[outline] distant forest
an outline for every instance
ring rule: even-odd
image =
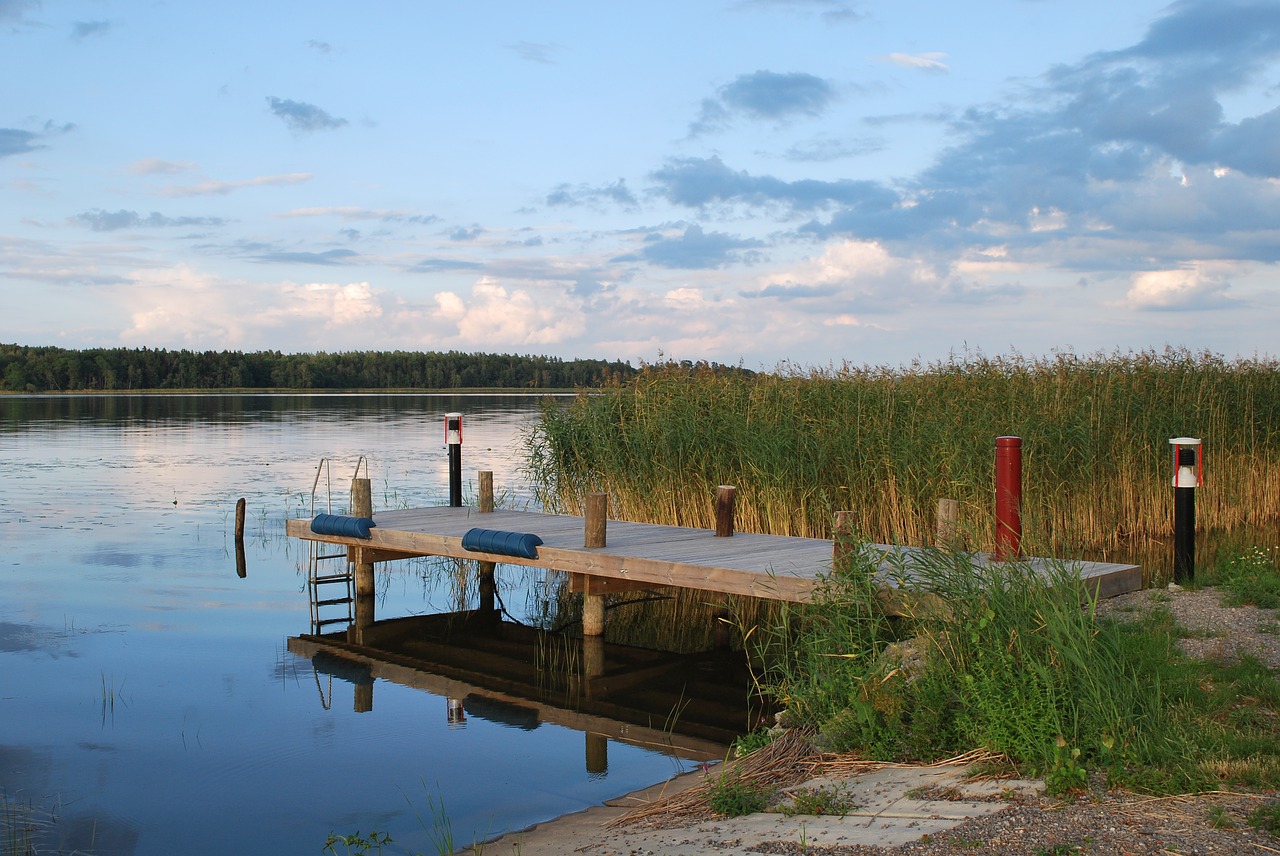
[[[109,348],[80,350],[0,344],[0,391],[27,392],[248,389],[329,390],[342,389],[457,389],[461,388],[562,389],[593,387],[634,376],[638,371],[625,361],[563,360],[552,357],[449,352],[362,352],[291,354],[268,351],[255,352]]]

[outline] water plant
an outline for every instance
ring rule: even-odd
[[[613,513],[622,519],[710,527],[715,486],[737,484],[738,527],[744,531],[829,537],[834,512],[856,508],[861,535],[881,543],[931,544],[937,500],[957,499],[969,546],[990,546],[994,536],[991,488],[994,437],[1007,434],[1023,437],[1024,537],[1053,556],[1085,550],[1107,556],[1137,540],[1162,537],[1169,531],[1169,437],[1204,436],[1210,451],[1198,522],[1206,529],[1233,530],[1280,519],[1280,496],[1272,487],[1280,477],[1280,366],[1269,360],[1226,360],[1214,354],[1167,350],[1085,356],[1064,353],[1041,359],[972,355],[898,369],[845,365],[804,371],[785,367],[771,374],[703,370],[672,364],[648,366],[637,377],[563,405],[549,403],[536,430],[527,438],[530,477],[544,506],[576,513],[587,492],[607,491]]]

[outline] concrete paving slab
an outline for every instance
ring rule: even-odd
[[[502,837],[484,846],[484,853],[521,856],[560,856],[565,853],[592,856],[691,856],[704,853],[746,856],[764,842],[782,842],[812,846],[853,845],[897,846],[946,831],[968,819],[1001,811],[1019,795],[1039,793],[1043,783],[1021,780],[1013,782],[967,781],[965,767],[888,767],[848,777],[821,777],[788,789],[792,794],[802,788],[836,790],[854,806],[845,815],[787,816],[776,810],[735,818],[720,818],[671,829],[655,829],[642,825],[608,826],[629,810],[703,782],[708,772],[687,773],[661,784],[593,808]]]

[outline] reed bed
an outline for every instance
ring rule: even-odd
[[[1280,366],[1275,360],[1227,360],[1214,354],[1169,350],[1092,356],[1065,354],[1042,358],[976,356],[896,369],[843,366],[762,374],[672,365],[647,366],[635,379],[579,397],[567,406],[549,403],[528,441],[529,473],[544,506],[578,514],[587,492],[608,492],[613,516],[625,519],[711,528],[716,486],[737,485],[737,528],[746,531],[829,538],[835,512],[853,510],[860,535],[873,541],[925,545],[933,541],[937,500],[948,497],[961,503],[961,524],[968,546],[986,550],[994,541],[994,440],[1001,435],[1023,438],[1023,543],[1059,555],[1113,550],[1122,545],[1162,538],[1171,530],[1171,437],[1196,436],[1206,441],[1206,482],[1196,495],[1200,527],[1227,533],[1280,521]]]

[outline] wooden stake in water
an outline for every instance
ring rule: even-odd
[[[590,493],[586,498],[584,524],[584,548],[601,548],[606,546],[607,534],[608,499],[607,493]]]
[[[479,491],[478,508],[478,513],[492,513],[494,510],[494,500],[493,475],[492,471],[478,471],[478,487]]]

